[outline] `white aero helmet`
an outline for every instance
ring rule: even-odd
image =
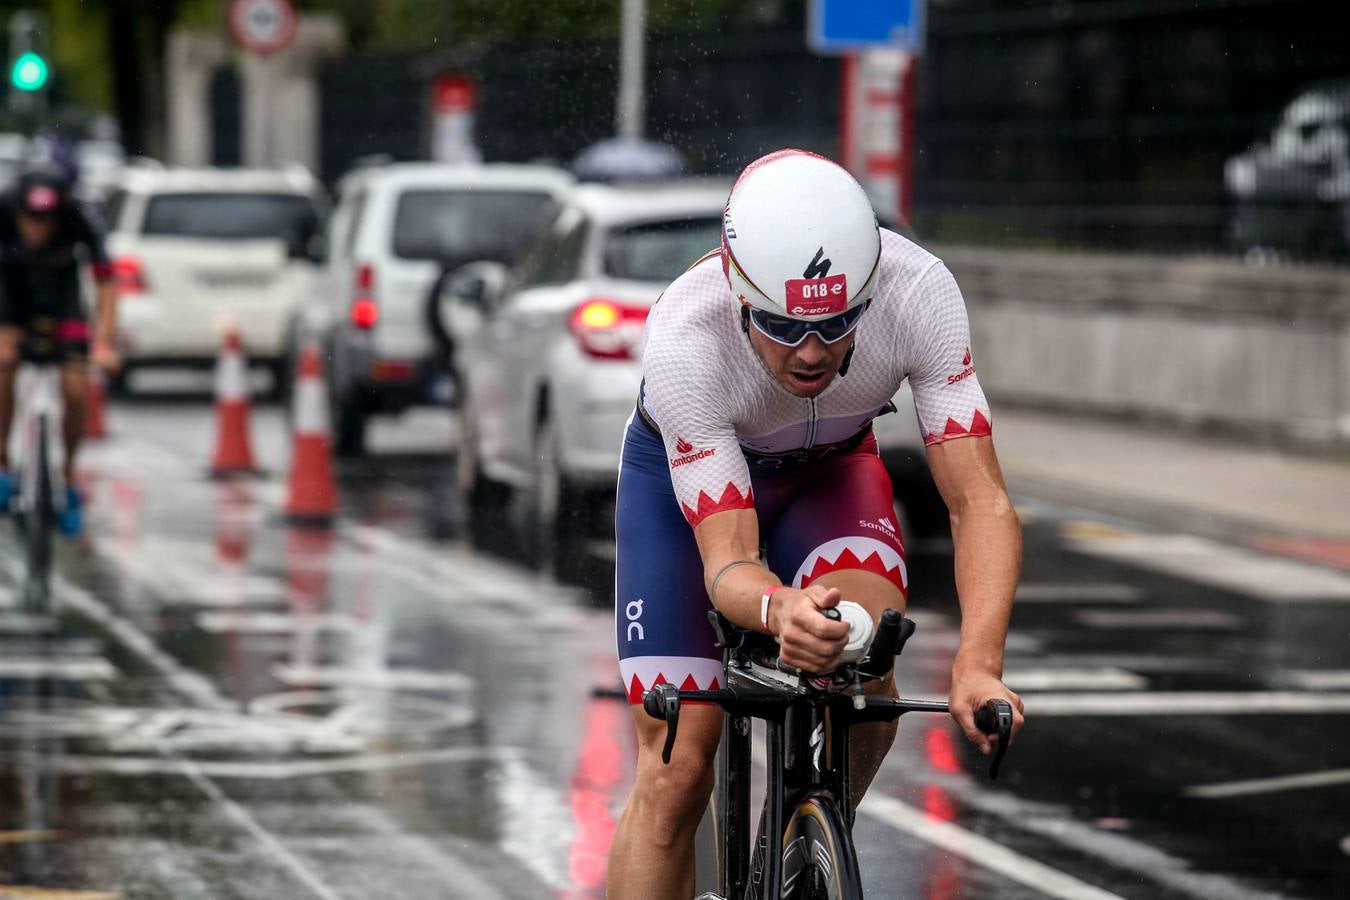
[[[734,185],[724,212],[722,242],[722,264],[733,293],[743,302],[772,314],[810,321],[831,318],[871,299],[877,284],[880,258],[880,237],[874,212],[862,187],[843,167],[821,156],[801,150],[785,149],[766,155],[747,166]]]

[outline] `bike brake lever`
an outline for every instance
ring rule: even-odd
[[[996,698],[988,701],[985,706],[976,712],[975,724],[983,734],[999,736],[997,744],[990,768],[990,779],[996,781],[1001,763],[1010,742],[1013,719],[1012,706],[1007,700]]]
[[[675,685],[667,682],[655,686],[644,695],[643,706],[649,716],[664,719],[667,727],[667,733],[662,752],[663,764],[669,764],[677,735],[680,710],[679,688]]]

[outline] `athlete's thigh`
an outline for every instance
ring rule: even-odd
[[[816,583],[839,588],[846,598],[866,606],[877,617],[887,606],[903,610],[908,587],[904,551],[895,517],[891,482],[879,457],[863,448],[821,464],[768,528],[768,560],[773,571],[792,586],[801,587]]]
[[[82,357],[65,357],[60,367],[60,381],[63,398],[67,403],[83,401],[87,396],[89,383],[89,367],[87,361]]]
[[[626,436],[616,504],[616,634],[621,674],[630,703],[641,703],[642,694],[656,683],[671,682],[687,689],[705,689],[720,685],[722,678],[721,654],[707,617],[710,606],[704,583],[703,565],[693,534],[675,499],[663,446],[641,423],[635,422]]]
[[[25,333],[22,327],[14,323],[5,321],[0,317],[0,368],[14,369],[18,365]]]

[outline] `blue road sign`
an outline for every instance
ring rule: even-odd
[[[923,46],[924,0],[811,0],[808,16],[808,43],[815,53],[823,55],[839,54],[869,49],[893,48],[917,53]]]

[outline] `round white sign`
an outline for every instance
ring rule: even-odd
[[[231,0],[228,17],[230,30],[237,44],[246,51],[261,54],[277,52],[287,47],[294,39],[297,26],[297,18],[291,0]]]

